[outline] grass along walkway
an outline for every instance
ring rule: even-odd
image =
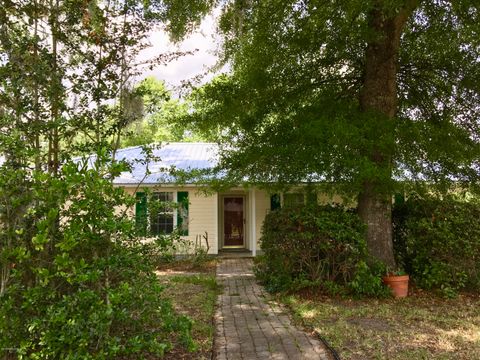
[[[348,300],[309,294],[285,296],[281,299],[291,309],[296,320],[313,329],[329,341],[330,345],[337,350],[342,360],[381,359],[397,360],[430,359],[480,359],[480,296],[462,295],[455,299],[448,300],[423,293],[405,299],[365,300]]]
[[[173,305],[178,313],[186,315],[193,321],[192,330],[192,335],[198,349],[192,353],[184,350],[180,347],[176,347],[170,352],[166,354],[165,359],[200,359],[211,359],[213,348],[213,340],[215,332],[213,320],[215,309],[217,296],[221,291],[221,287],[217,284],[215,276],[215,263],[211,264],[209,262],[204,264],[201,269],[197,268],[193,269],[178,263],[174,264],[169,268],[165,267],[159,273],[159,278],[162,284],[165,285],[164,296],[171,299]]]

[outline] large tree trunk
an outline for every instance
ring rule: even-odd
[[[406,8],[390,18],[383,12],[380,4],[370,14],[369,26],[378,34],[367,46],[364,80],[360,100],[362,111],[369,113],[378,121],[392,121],[397,111],[397,94],[396,90],[397,62],[400,43],[400,37],[405,23],[415,6],[415,2],[413,1]],[[384,262],[387,266],[394,267],[395,263],[393,251],[391,213],[392,197],[385,184],[385,179],[391,176],[392,159],[394,144],[393,134],[385,134],[385,139],[391,142],[391,146],[379,148],[375,145],[368,155],[377,170],[375,175],[364,180],[363,187],[358,199],[358,210],[361,217],[367,225],[367,244],[371,255]],[[378,123],[380,129],[393,129],[393,127]],[[374,142],[378,139],[371,137],[368,142]]]
[[[390,267],[395,267],[395,262],[392,239],[391,198],[380,193],[376,190],[374,185],[370,183],[365,183],[358,199],[358,211],[361,218],[367,225],[367,246],[370,254],[375,258],[380,260]]]

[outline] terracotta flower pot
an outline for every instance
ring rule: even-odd
[[[384,277],[383,276],[383,281],[385,285],[386,285],[391,289],[394,296],[395,297],[400,298],[407,297],[408,295],[408,289],[409,275],[388,275]]]

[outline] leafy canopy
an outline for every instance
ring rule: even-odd
[[[187,116],[187,105],[179,99],[172,98],[172,93],[166,87],[164,82],[152,77],[147,77],[136,85],[128,94],[127,102],[130,106],[132,114],[132,120],[125,129],[121,144],[123,146],[130,146],[145,145],[156,142],[169,141],[199,141],[203,139],[201,136],[193,132],[186,126],[177,120],[177,119]]]
[[[345,190],[357,193],[366,179],[377,179],[389,191],[393,190],[396,180],[421,180],[445,186],[453,180],[471,184],[477,179],[480,150],[478,139],[480,87],[480,7],[477,1],[463,0],[454,2],[438,0],[422,1],[326,1],[263,0],[222,2],[219,28],[223,36],[222,61],[230,65],[231,73],[222,75],[193,93],[192,100],[195,111],[189,120],[199,129],[215,137],[221,143],[228,143],[222,154],[222,168],[228,170],[233,182],[240,181],[247,176],[254,184],[275,180],[285,184],[316,179],[345,184]],[[397,111],[393,120],[388,122],[382,114],[361,111],[360,97],[366,70],[366,45],[381,36],[370,26],[376,10],[380,9],[383,16],[395,15],[406,6],[414,7],[401,36],[396,79]],[[392,158],[391,167],[381,168],[371,156],[375,150]],[[190,28],[176,24],[171,27],[179,36]],[[181,24],[185,19],[179,16],[176,21]]]

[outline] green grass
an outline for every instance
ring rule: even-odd
[[[419,293],[406,299],[362,300],[349,300],[320,296],[305,296],[294,295],[283,297],[282,300],[292,311],[296,320],[313,329],[325,338],[337,351],[342,359],[378,359],[401,360],[432,359],[480,359],[480,296],[464,295],[448,300],[423,293]]]
[[[173,352],[167,355],[167,359],[210,359],[213,345],[213,339],[215,330],[213,320],[215,310],[217,295],[221,292],[221,288],[217,283],[214,274],[208,273],[207,274],[189,275],[179,275],[163,276],[159,279],[165,287],[164,296],[170,298],[177,312],[186,315],[193,321],[192,330],[192,335],[198,349],[192,354]]]

